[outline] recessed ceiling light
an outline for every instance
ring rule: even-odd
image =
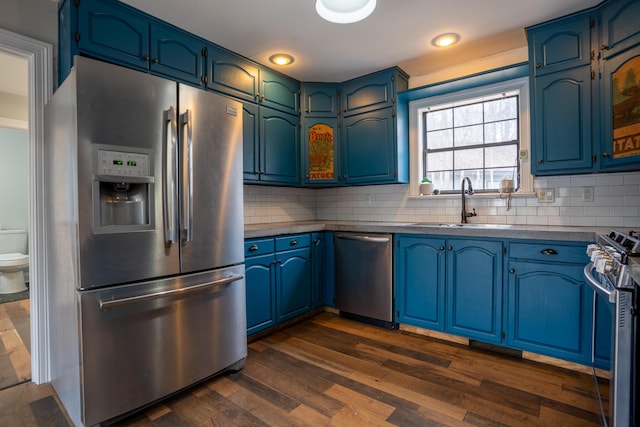
[[[319,15],[326,20],[336,23],[344,24],[357,22],[367,17],[372,13],[376,6],[376,0],[316,0],[316,10]]]
[[[288,65],[294,62],[294,60],[293,56],[287,54],[279,53],[273,55],[269,57],[269,61],[274,64],[277,65],[282,65],[280,66]]]
[[[453,33],[444,33],[446,34],[441,34],[435,37],[431,42],[434,46],[439,47],[448,47],[453,45],[457,43],[460,39],[460,35]]]

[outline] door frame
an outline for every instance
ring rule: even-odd
[[[31,360],[32,374],[32,381],[37,384],[50,381],[49,348],[49,316],[46,280],[46,235],[43,193],[44,137],[44,107],[53,92],[53,48],[51,44],[43,42],[0,28],[0,52],[25,59],[28,63],[28,136],[29,140],[28,159],[29,180],[28,189],[29,206],[28,210],[29,240]]]

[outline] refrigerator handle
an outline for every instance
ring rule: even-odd
[[[176,110],[173,106],[163,112],[163,125],[165,128],[163,133],[165,139],[163,149],[163,184],[164,191],[163,198],[165,243],[169,244],[178,242],[177,214],[177,185],[176,181],[177,173],[177,131]]]
[[[180,140],[182,144],[182,186],[182,194],[181,225],[184,241],[193,241],[193,195],[192,191],[193,185],[193,171],[192,128],[192,115],[191,111],[187,109],[181,116],[181,135]],[[186,127],[186,139],[183,135]]]

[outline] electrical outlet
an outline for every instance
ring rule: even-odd
[[[594,187],[584,187],[583,190],[583,196],[582,201],[585,202],[593,202],[594,200]]]
[[[538,189],[537,192],[538,201],[541,202],[549,203],[554,201],[555,199],[555,193],[553,188],[549,189]]]

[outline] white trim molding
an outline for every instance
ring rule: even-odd
[[[27,60],[29,77],[28,116],[29,154],[29,246],[31,341],[31,353],[32,381],[38,384],[50,381],[49,356],[49,318],[46,277],[46,255],[45,251],[46,234],[44,218],[43,185],[44,107],[50,98],[53,91],[53,48],[51,44],[32,39],[0,28],[0,52],[16,56]]]

